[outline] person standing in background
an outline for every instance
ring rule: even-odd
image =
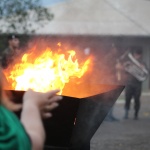
[[[20,44],[20,41],[18,36],[14,34],[10,35],[9,35],[7,40],[8,42],[8,47],[2,52],[0,60],[1,64],[1,67],[4,69],[6,69],[8,66],[10,64],[14,61],[16,56],[20,55],[21,51],[19,48]]]
[[[111,48],[109,52],[104,59],[104,66],[107,66],[107,71],[109,75],[110,76],[106,77],[108,79],[105,79],[105,82],[111,84],[118,84],[116,65],[116,61],[118,57],[118,51],[115,45],[113,44],[112,43]],[[113,112],[114,106],[109,112],[105,119],[105,121],[119,121],[119,119],[118,119],[114,116]]]
[[[142,60],[142,49],[139,47],[133,47],[129,50],[132,52],[128,52],[122,59],[120,59],[118,66],[117,64],[117,69],[121,71],[124,76],[122,80],[124,80],[125,86],[126,84],[125,91],[125,112],[124,119],[128,119],[130,107],[131,99],[134,98],[134,119],[137,120],[139,115],[140,105],[140,101],[142,90],[142,85],[143,81],[139,80],[137,77],[137,73],[140,72],[142,73],[143,69],[145,72],[145,69],[148,75],[148,72],[145,65]],[[126,69],[127,67],[131,69],[129,70],[132,71],[135,69],[130,67],[132,67],[132,65],[127,63],[132,62],[136,67],[136,63],[134,63],[135,61],[138,62],[139,66],[138,72],[134,71],[135,73],[133,74]]]

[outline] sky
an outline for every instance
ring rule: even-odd
[[[52,5],[63,2],[64,2],[69,0],[41,0],[44,7],[45,6]]]

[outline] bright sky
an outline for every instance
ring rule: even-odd
[[[69,1],[67,0],[41,0],[44,7],[45,6],[52,5],[62,2]]]

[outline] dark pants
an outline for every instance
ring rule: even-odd
[[[138,85],[127,85],[125,91],[125,109],[127,112],[130,108],[130,103],[132,98],[134,98],[134,102],[135,116],[137,116],[140,108],[140,98],[142,89],[142,85],[140,84],[136,84]]]

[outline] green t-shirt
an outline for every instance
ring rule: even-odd
[[[31,142],[23,126],[20,122],[18,118],[10,111],[3,106],[0,105],[0,150],[31,150]]]

